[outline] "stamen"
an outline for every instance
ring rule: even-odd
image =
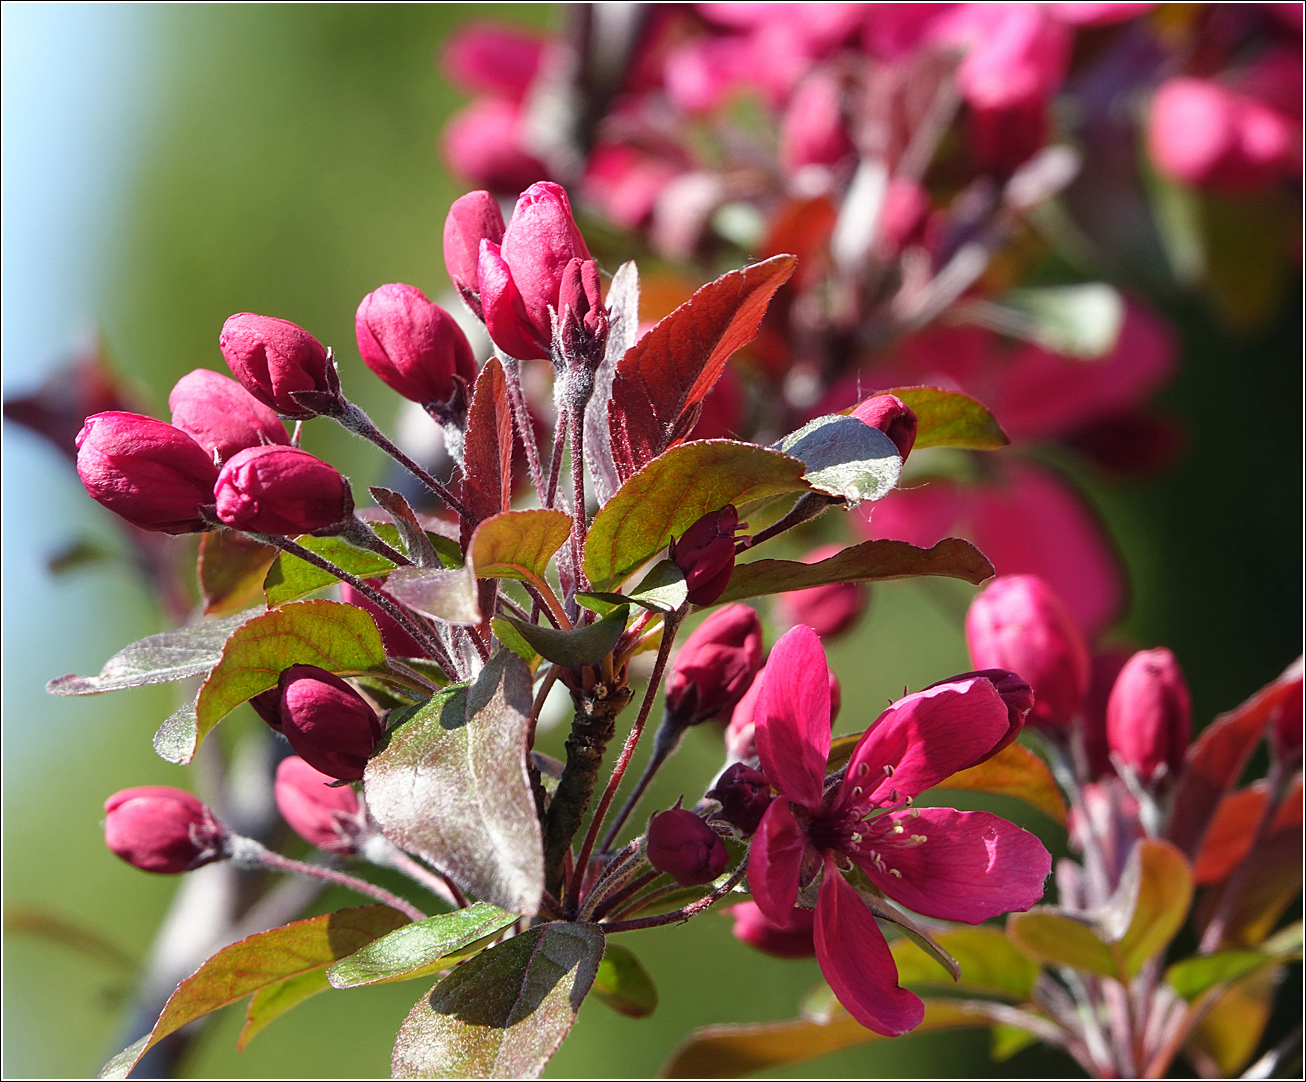
[[[887,777],[892,777],[894,774],[894,770],[893,766],[889,764],[884,764],[883,770]]]
[[[918,834],[913,834],[910,839],[914,845],[923,845],[927,840],[927,836]]]
[[[859,832],[853,832],[850,836],[851,842],[855,845],[860,844],[864,837]]]
[[[888,868],[888,874],[900,879],[902,878],[901,874],[899,870],[892,868]]]
[[[904,833],[905,829],[901,822],[895,820],[892,824],[891,830],[895,835]]]
[[[920,814],[920,809],[912,808],[910,810],[910,814],[913,819],[919,818]]]
[[[863,761],[857,766],[857,777],[865,777],[869,772],[869,767],[867,763]]]

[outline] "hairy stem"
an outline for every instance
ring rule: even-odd
[[[678,910],[665,914],[622,921],[605,922],[601,925],[606,933],[637,930],[675,923],[681,923],[704,911],[731,892],[743,878],[747,870],[748,860],[746,855],[736,870],[728,880],[710,894]]]

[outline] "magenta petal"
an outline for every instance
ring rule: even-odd
[[[884,863],[880,868],[868,860],[857,862],[880,890],[908,908],[927,917],[976,924],[1002,913],[1027,910],[1043,898],[1044,882],[1051,869],[1051,856],[1037,837],[990,813],[961,811],[944,808],[922,808],[917,817],[901,816],[907,835],[923,835],[925,842],[911,847],[881,846],[878,851]],[[900,878],[887,872],[891,868],[900,873]]]
[[[776,799],[771,803],[759,824],[752,843],[748,874],[748,883],[755,900],[765,916],[776,924],[783,925],[790,919],[797,897],[802,861],[807,848],[807,838],[799,826],[786,799]]]
[[[967,766],[973,765],[999,744],[1009,730],[1008,709],[990,680],[971,678],[934,686],[898,700],[872,724],[853,751],[843,785],[841,800],[844,805],[888,801],[891,790],[912,798]],[[892,767],[892,775],[887,774],[885,767]]]
[[[757,749],[763,772],[782,795],[810,809],[819,809],[830,746],[830,693],[827,661],[819,639],[810,626],[798,625],[781,637],[773,648],[766,665],[767,676],[755,715]]]
[[[895,962],[874,917],[853,888],[843,879],[833,861],[827,858],[816,911],[815,932],[816,953],[823,975],[841,1004],[860,1025],[886,1036],[895,1036],[908,1032],[922,1021],[924,1010],[923,1001],[913,993],[900,987]]]

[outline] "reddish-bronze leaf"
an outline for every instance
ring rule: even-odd
[[[731,354],[754,339],[773,295],[792,273],[797,259],[791,255],[780,255],[744,269],[730,272],[698,290],[693,297],[662,320],[630,349],[618,364],[607,412],[613,458],[623,481],[668,448],[683,440],[693,427],[700,403],[719,379]]]
[[[228,616],[260,601],[265,575],[278,554],[274,547],[262,544],[240,533],[230,530],[217,530],[203,535],[200,540],[197,567],[197,575],[205,602],[204,615],[209,616]]]
[[[498,359],[492,356],[478,375],[470,407],[464,450],[464,476],[461,488],[461,499],[474,519],[460,525],[464,551],[475,527],[480,521],[509,509],[511,482],[512,424],[505,374]]]
[[[1223,880],[1248,854],[1267,801],[1267,784],[1263,779],[1249,787],[1230,792],[1221,800],[1204,838],[1195,862],[1195,877],[1198,885],[1209,885]],[[1292,788],[1281,801],[1270,826],[1271,833],[1302,823],[1303,788],[1300,776]]]

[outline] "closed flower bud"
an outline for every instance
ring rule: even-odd
[[[696,724],[713,718],[728,718],[750,686],[763,661],[762,628],[756,611],[745,604],[732,604],[724,607],[705,620],[689,637],[680,651],[666,681],[667,710],[681,726]]]
[[[487,240],[495,244],[501,243],[505,226],[499,204],[488,191],[472,191],[452,203],[445,222],[443,233],[443,252],[446,269],[456,289],[477,317],[483,318],[479,297],[478,272],[481,240]]]
[[[441,138],[443,153],[453,170],[473,184],[506,193],[514,192],[548,174],[548,168],[525,147],[524,111],[521,103],[494,97],[476,99],[454,115],[447,124]]]
[[[982,678],[990,681],[999,694],[1007,708],[1009,728],[996,745],[976,761],[982,762],[1014,742],[1035,702],[1033,690],[1027,682],[1017,674],[1004,669],[985,669],[960,674],[928,686],[933,687],[965,681],[974,678]]]
[[[915,413],[895,395],[877,395],[864,400],[852,411],[852,415],[864,423],[881,431],[893,442],[904,462],[913,448],[917,433],[918,422]]]
[[[591,259],[572,258],[565,268],[559,294],[558,313],[562,353],[569,363],[577,363],[592,370],[597,368],[601,360],[609,326],[608,312],[602,301],[597,263]]]
[[[266,724],[278,733],[283,733],[283,728],[280,705],[281,697],[279,688],[273,688],[254,696],[249,700],[249,704]]]
[[[1191,737],[1191,700],[1184,677],[1171,651],[1163,647],[1136,653],[1125,663],[1112,689],[1107,706],[1107,740],[1110,751],[1147,783],[1154,780],[1163,767],[1171,779],[1178,772]]]
[[[194,439],[219,465],[241,450],[264,445],[289,445],[290,441],[284,425],[273,410],[256,399],[237,382],[217,372],[205,369],[196,369],[178,381],[168,399],[173,425]]]
[[[481,242],[478,270],[479,300],[487,332],[495,345],[509,356],[521,360],[550,357],[549,334],[542,337],[527,315],[523,300],[512,276],[512,272],[502,255],[500,246],[486,239]]]
[[[113,411],[88,417],[77,437],[77,471],[90,496],[140,529],[174,534],[201,531],[208,527],[198,512],[201,505],[213,503],[213,486],[219,471],[206,451],[183,431],[171,425],[137,414]]]
[[[368,368],[397,393],[428,408],[439,420],[459,422],[465,418],[467,399],[466,388],[475,382],[477,372],[474,354],[464,333],[447,310],[429,301],[420,290],[405,284],[385,284],[364,298],[356,312],[356,334],[359,351]]]
[[[750,835],[755,831],[772,799],[771,788],[764,774],[742,762],[736,762],[725,770],[707,796],[720,801],[722,807],[718,816],[735,826],[745,835]]]
[[[789,592],[777,598],[776,605],[783,620],[789,625],[805,624],[812,627],[822,639],[834,638],[854,628],[865,611],[870,599],[870,589],[864,583],[844,582],[825,585]],[[819,548],[807,554],[802,561],[809,564],[817,563],[842,551],[841,546],[833,545]]]
[[[686,809],[676,808],[653,815],[649,825],[647,839],[647,859],[656,870],[669,874],[682,886],[693,886],[710,882],[722,873],[728,861],[728,854],[721,839],[701,818]]]
[[[311,766],[333,778],[352,781],[361,778],[368,759],[382,734],[382,727],[374,710],[355,690],[340,677],[314,666],[298,665],[283,671],[279,682],[283,731],[295,752]]]
[[[764,953],[781,958],[802,958],[815,956],[814,931],[815,910],[794,907],[789,923],[777,925],[764,915],[755,902],[746,902],[724,909],[734,920],[733,934],[736,939]]]
[[[117,792],[105,802],[105,837],[108,848],[125,861],[142,870],[164,874],[174,874],[194,869],[223,857],[225,831],[205,804],[189,793],[172,787],[142,786]]]
[[[345,583],[341,583],[341,597],[343,602],[362,608],[370,614],[377,625],[387,655],[394,657],[406,657],[427,658],[427,652],[396,620],[367,597]],[[382,590],[383,583],[376,579],[367,579],[367,584]]]
[[[226,319],[220,337],[220,349],[233,374],[253,397],[287,418],[304,419],[316,416],[316,411],[291,396],[297,392],[315,392],[322,395],[337,395],[325,347],[311,334],[290,321],[242,312]]]
[[[839,79],[828,70],[817,70],[800,84],[790,100],[781,124],[780,161],[785,172],[791,175],[806,166],[833,166],[854,154],[855,149],[846,129],[841,99],[842,91]]]
[[[321,850],[349,855],[356,851],[360,835],[366,830],[356,793],[348,786],[332,786],[333,778],[317,770],[300,757],[291,756],[282,760],[277,769],[274,790],[276,804],[283,818],[305,841]]]
[[[724,735],[727,762],[736,762],[756,759],[757,754],[755,736],[755,709],[763,687],[765,672],[764,667],[756,676],[734,709]]]
[[[711,605],[723,593],[730,580],[735,560],[735,532],[740,528],[737,509],[731,504],[717,512],[709,512],[691,524],[679,538],[672,541],[668,551],[669,557],[685,575],[689,603],[701,606]]]
[[[218,516],[226,525],[248,532],[289,536],[326,530],[341,524],[353,513],[353,503],[348,484],[340,473],[327,463],[304,451],[295,448],[275,446],[252,448],[239,452],[226,463],[218,477],[214,492]]]
[[[973,663],[982,668],[1000,668],[1016,673],[1032,687],[1035,701],[1028,720],[1032,725],[1045,730],[1063,730],[1073,723],[1081,709],[1089,683],[1090,657],[1083,636],[1072,617],[1044,580],[1034,575],[1008,575],[993,580],[973,601],[966,619],[966,635]]]

